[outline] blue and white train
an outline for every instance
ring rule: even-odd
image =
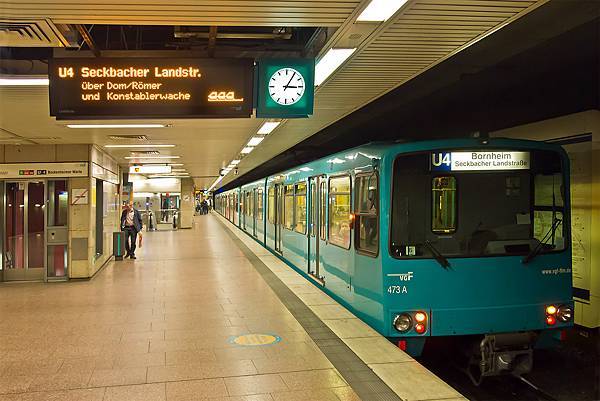
[[[408,143],[376,143],[357,147],[215,195],[216,210],[383,335],[414,356],[420,355],[427,340],[436,337],[459,337],[473,343],[471,363],[481,377],[511,372],[524,373],[531,369],[533,348],[550,346],[573,321],[570,232],[569,161],[561,147],[534,141],[472,138]]]

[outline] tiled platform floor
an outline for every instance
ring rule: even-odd
[[[211,399],[245,401],[313,400],[320,401],[359,400],[356,395],[245,257],[216,219],[199,215],[193,230],[147,233],[137,260],[111,263],[91,281],[50,284],[0,284],[0,401],[74,400],[81,401],[111,400],[174,401]],[[242,347],[228,343],[231,336],[256,332],[275,334],[283,338],[278,344],[258,347]]]

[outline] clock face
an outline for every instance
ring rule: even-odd
[[[305,93],[305,84],[304,77],[296,70],[292,68],[281,68],[270,77],[268,90],[271,97],[275,102],[281,105],[291,105],[299,101]]]

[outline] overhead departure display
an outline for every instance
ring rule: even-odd
[[[143,118],[209,118],[248,117],[253,113],[253,59],[151,58],[57,58],[50,60],[49,67],[50,114],[58,119]]]

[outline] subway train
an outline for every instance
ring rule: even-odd
[[[452,140],[403,143],[372,143],[335,154],[215,195],[215,210],[347,308],[377,331],[411,355],[419,356],[427,342],[435,337],[458,339],[465,349],[471,378],[479,382],[483,377],[508,373],[521,374],[532,369],[533,349],[556,345],[565,329],[573,325],[569,187],[569,159],[560,146],[540,142],[497,138],[466,138]]]

